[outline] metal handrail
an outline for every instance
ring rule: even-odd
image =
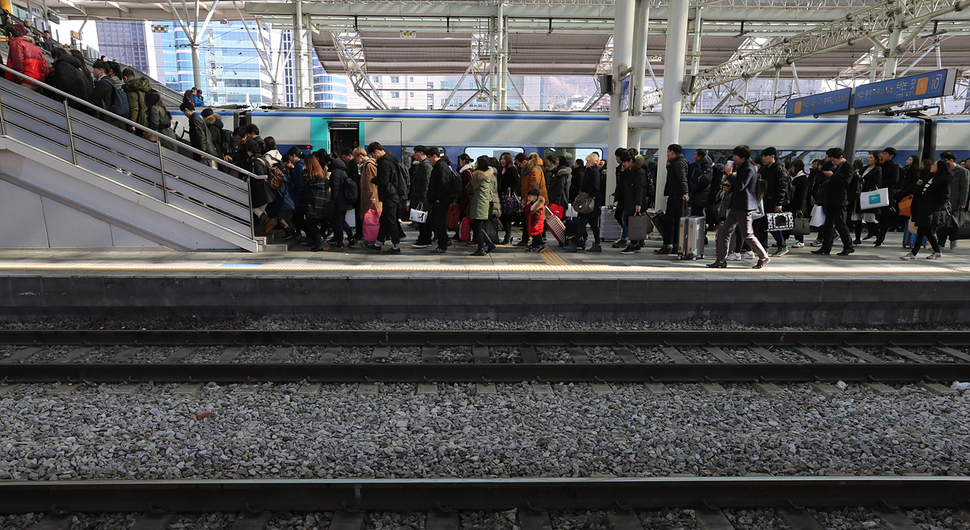
[[[0,63],[0,71],[12,74],[53,93],[60,95],[95,111],[113,118],[137,129],[157,136],[159,132],[136,123],[125,117],[120,116],[72,95],[64,92],[45,83],[29,77]],[[214,160],[230,169],[248,177],[264,180],[268,177],[257,175],[225,161],[214,157],[210,154],[195,148],[177,139],[165,137],[165,141],[191,152],[205,157],[210,160]],[[158,142],[162,141],[160,136]]]
[[[0,64],[0,72],[9,73],[42,88],[65,98],[64,105],[68,134],[71,140],[71,149],[74,160],[72,164],[77,165],[77,155],[74,144],[74,134],[71,123],[70,107],[66,101],[72,101],[117,120],[127,125],[156,136],[156,142],[159,167],[161,171],[163,195],[163,203],[169,204],[164,164],[162,140],[164,136],[155,131],[123,117],[108,111],[47,84]],[[219,164],[237,172],[244,177],[247,184],[247,205],[250,213],[253,209],[250,179],[266,180],[268,176],[254,174],[184,143],[180,140],[164,137],[164,141],[193,153],[203,156],[208,160],[214,160]],[[255,224],[250,220],[250,238],[255,240]],[[2,114],[0,114],[0,125],[2,125]],[[0,127],[0,132],[4,128]]]

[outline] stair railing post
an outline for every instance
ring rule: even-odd
[[[66,98],[63,102],[65,111],[65,116],[67,124],[67,129],[69,136],[70,146],[72,157],[72,162],[75,166],[78,164],[77,157],[73,127],[71,121],[71,117],[69,111],[69,106],[68,101]]]
[[[3,115],[2,104],[2,97],[0,97],[0,135],[6,135],[5,124]]]
[[[156,135],[160,138],[156,142],[157,150],[159,161],[159,167],[161,175],[161,181],[163,192],[163,200],[168,205],[169,201],[166,172],[164,166],[163,154],[161,140],[161,135]]]

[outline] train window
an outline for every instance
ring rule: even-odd
[[[474,160],[483,155],[499,159],[502,153],[508,152],[514,156],[519,153],[523,153],[525,151],[521,148],[515,147],[466,147],[464,153],[466,154]]]
[[[414,146],[402,146],[402,157],[401,163],[403,163],[406,167],[410,167],[411,161],[413,157],[414,151]],[[439,153],[444,154],[445,152],[445,148],[441,146],[437,146]]]
[[[578,159],[585,159],[586,156],[591,153],[595,153],[600,156],[601,160],[603,157],[603,149],[599,148],[574,148],[559,147],[555,148],[545,148],[543,151],[543,158],[550,155],[563,156],[572,163]]]

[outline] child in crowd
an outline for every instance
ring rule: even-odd
[[[538,189],[534,188],[527,193],[527,208],[529,228],[528,229],[528,234],[531,238],[531,245],[529,250],[532,252],[540,252],[546,249],[543,239],[545,212],[545,202]]]

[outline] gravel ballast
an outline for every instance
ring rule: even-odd
[[[910,473],[968,474],[970,446],[970,409],[967,396],[937,397],[913,385],[901,386],[895,395],[880,396],[862,385],[851,385],[840,395],[828,396],[812,391],[809,385],[788,385],[781,396],[765,397],[749,385],[726,385],[727,395],[708,395],[697,385],[668,385],[669,394],[652,395],[639,385],[615,385],[612,394],[596,394],[584,384],[555,384],[551,395],[534,394],[529,384],[498,385],[496,395],[475,395],[475,385],[440,385],[437,395],[417,395],[415,385],[378,385],[378,395],[358,395],[356,385],[325,385],[318,395],[298,395],[299,385],[258,385],[253,393],[237,392],[238,386],[208,384],[196,395],[176,395],[174,385],[144,385],[133,396],[112,394],[109,387],[82,386],[75,392],[51,396],[52,385],[25,385],[0,397],[0,416],[5,419],[5,435],[0,442],[0,478],[25,480],[280,477],[296,478],[513,477],[666,476],[677,472],[705,476],[728,476],[761,473],[777,475],[886,475]],[[194,412],[213,412],[210,419],[194,420]]]

